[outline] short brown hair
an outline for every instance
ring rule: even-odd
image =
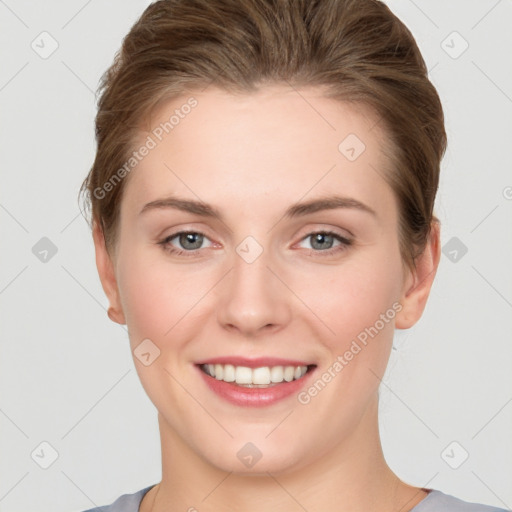
[[[364,103],[373,110],[391,144],[390,166],[384,177],[393,190],[398,203],[400,251],[404,262],[410,267],[414,266],[416,256],[424,250],[435,217],[433,210],[439,179],[440,163],[447,146],[442,106],[435,88],[429,80],[426,65],[411,33],[383,2],[376,0],[161,0],[149,5],[124,39],[111,67],[103,75],[100,84],[96,129],[97,151],[94,163],[80,190],[86,197],[86,206],[92,209],[91,220],[100,224],[108,249],[114,248],[125,179],[98,198],[95,192],[111,179],[133,151],[133,141],[143,120],[160,101],[185,94],[211,84],[232,94],[253,92],[265,84],[288,84],[294,87],[320,86],[328,91],[326,96],[345,101]]]

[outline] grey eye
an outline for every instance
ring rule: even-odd
[[[315,249],[328,249],[332,248],[334,241],[335,237],[333,235],[325,233],[317,233],[308,236],[312,241],[311,245]]]
[[[183,233],[179,234],[174,237],[179,239],[179,243],[184,249],[195,250],[201,248],[204,239],[204,235],[198,233],[194,233],[190,232],[188,233]]]

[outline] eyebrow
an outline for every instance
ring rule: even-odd
[[[353,198],[333,195],[304,202],[294,204],[285,211],[284,217],[289,219],[308,215],[320,211],[337,209],[341,208],[348,209],[354,209],[371,214],[373,216],[377,216],[376,212],[371,208],[365,204]],[[208,218],[218,219],[223,222],[223,217],[219,210],[211,205],[201,201],[189,200],[172,196],[152,201],[144,205],[139,215],[152,210],[171,208]]]

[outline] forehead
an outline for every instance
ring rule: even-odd
[[[169,192],[214,203],[225,203],[245,211],[258,207],[269,209],[268,199],[273,198],[277,204],[294,202],[306,195],[312,196],[335,191],[349,195],[358,195],[361,200],[375,204],[389,196],[390,190],[383,192],[382,188],[389,188],[382,178],[382,171],[387,161],[381,149],[387,142],[377,123],[377,116],[367,107],[326,98],[318,87],[297,89],[281,85],[263,88],[256,93],[235,95],[210,87],[206,91],[193,93],[168,100],[153,111],[145,130],[140,132],[133,146],[135,150],[145,145],[151,147],[130,174],[125,196],[132,206],[156,199]]]

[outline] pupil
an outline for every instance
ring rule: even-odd
[[[186,233],[180,237],[180,243],[186,248],[191,249],[195,249],[200,248],[202,241],[201,235],[197,233]],[[190,243],[191,245],[192,243],[192,247],[186,245]]]
[[[319,247],[316,247],[321,249],[326,247],[324,247],[322,247],[322,243],[329,242],[329,238],[332,238],[332,235],[320,233],[319,233],[314,236],[314,241],[313,246],[314,248],[315,244],[319,244]],[[331,248],[329,247],[327,247],[327,248]]]

